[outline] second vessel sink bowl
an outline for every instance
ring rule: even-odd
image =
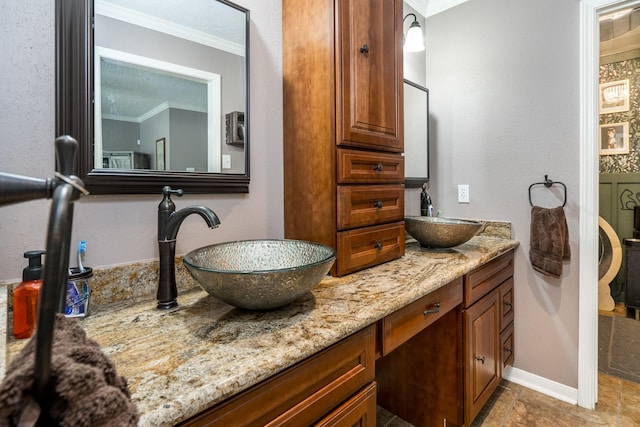
[[[416,239],[422,246],[437,249],[444,249],[454,247],[462,244],[466,242],[478,233],[484,226],[483,222],[440,217],[414,216],[412,217],[405,217],[405,227],[408,233]]]
[[[335,261],[335,251],[327,246],[311,242],[295,240],[248,240],[215,244],[197,249],[184,256],[184,264],[198,284],[211,295],[231,305],[246,309],[263,310],[280,308],[294,301],[314,288],[326,275]]]

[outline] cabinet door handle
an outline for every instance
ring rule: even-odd
[[[369,46],[366,44],[364,44],[360,49],[360,53],[361,53],[365,54],[369,52]]]
[[[383,246],[382,243],[378,242],[375,242],[373,246],[374,246],[375,249],[380,250],[381,250]]]
[[[504,350],[511,354],[513,353],[513,350],[510,348],[505,347]]]
[[[485,362],[485,357],[483,356],[479,356],[481,357],[476,357],[476,360],[480,361],[483,365]]]
[[[383,202],[381,201],[375,201],[373,204],[374,207],[378,209],[382,208],[383,206]]]
[[[506,302],[505,300],[504,305],[508,307],[508,308],[512,308],[513,306],[514,305],[510,302]]]
[[[425,315],[438,313],[440,311],[441,303],[435,303],[433,306],[433,308],[428,308],[424,310],[423,314]]]
[[[383,170],[383,165],[380,163],[377,164],[373,166],[373,170],[377,172],[382,172]]]

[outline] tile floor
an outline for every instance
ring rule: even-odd
[[[508,427],[513,426],[565,426],[569,427],[578,426],[612,426],[617,427],[636,426],[640,425],[640,384],[620,379],[606,374],[599,373],[598,402],[594,411],[587,410],[574,405],[568,404],[510,382],[504,381],[486,406],[473,423],[473,427],[482,426]]]
[[[625,427],[640,426],[640,384],[599,372],[598,381],[598,403],[593,411],[563,402],[527,388],[505,380],[501,384],[473,423],[471,427],[526,427],[530,426],[539,427],[588,427],[592,426]],[[377,419],[377,427],[413,427],[408,423],[382,408],[378,408]],[[623,303],[617,304],[614,312],[599,312],[607,316],[629,316]]]
[[[507,381],[503,382],[474,422],[471,427],[481,427],[549,426],[558,427],[592,426],[623,427],[640,426],[640,384],[620,379],[600,372],[599,379],[598,403],[594,412],[558,400],[519,385]],[[410,427],[410,424],[379,407],[376,427]]]

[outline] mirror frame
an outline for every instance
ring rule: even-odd
[[[423,184],[428,183],[430,179],[430,153],[429,134],[430,130],[429,121],[429,90],[425,87],[418,84],[405,78],[404,83],[414,87],[419,90],[425,91],[426,95],[426,109],[427,131],[426,139],[427,149],[427,173],[426,177],[405,177],[405,188],[422,188]],[[405,156],[406,154],[406,139],[405,141]],[[405,115],[406,113],[406,109],[403,109]]]
[[[94,110],[93,105],[94,83],[94,36],[93,27],[94,7],[93,0],[56,0],[55,5],[56,86],[55,90],[56,120],[56,135],[70,135],[78,141],[79,145],[76,173],[83,181],[87,189],[93,194],[152,194],[159,193],[164,185],[182,189],[187,193],[211,194],[228,193],[248,193],[250,179],[249,170],[249,135],[250,131],[249,96],[249,29],[250,19],[248,10],[225,0],[215,0],[244,12],[246,16],[245,95],[245,174],[141,170],[114,170],[94,168],[94,133]]]

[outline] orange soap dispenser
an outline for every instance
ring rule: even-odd
[[[23,269],[23,281],[14,289],[13,296],[13,331],[14,337],[22,339],[31,337],[36,327],[40,292],[42,283],[42,255],[46,253],[40,249],[36,251],[28,251],[24,253],[24,257],[29,259],[29,265]]]

